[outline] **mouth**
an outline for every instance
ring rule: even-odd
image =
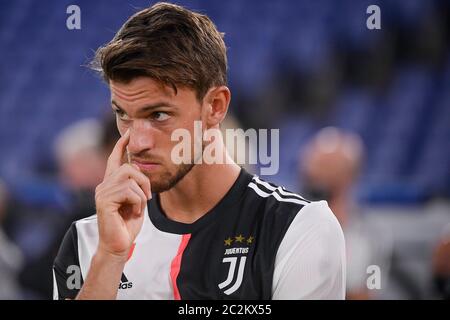
[[[156,169],[160,164],[152,162],[141,160],[137,160],[133,159],[131,162],[132,164],[136,164],[141,170],[148,171],[152,171]]]

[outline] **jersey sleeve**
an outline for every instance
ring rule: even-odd
[[[79,261],[78,252],[77,233],[76,224],[73,222],[71,226],[64,237],[53,265],[53,299],[55,300],[74,299],[78,293],[83,281]]]
[[[276,256],[272,290],[272,299],[345,299],[346,266],[345,243],[343,232],[339,223],[325,200],[308,204],[299,211],[289,227],[280,245]]]

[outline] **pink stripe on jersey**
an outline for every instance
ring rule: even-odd
[[[137,243],[133,243],[131,247],[127,258],[127,263],[128,261],[132,257],[136,244]]]
[[[171,263],[170,275],[172,282],[174,297],[175,300],[181,300],[181,297],[178,288],[176,280],[180,271],[182,256],[186,247],[187,247],[189,241],[191,237],[191,234],[186,234],[182,236],[181,242],[179,246],[177,254],[174,258]]]

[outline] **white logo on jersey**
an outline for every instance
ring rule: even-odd
[[[239,264],[238,269],[236,281],[234,283],[231,287],[224,291],[225,295],[229,295],[233,293],[238,290],[242,283],[246,259],[246,256],[241,256],[239,260]],[[239,257],[225,257],[222,262],[225,263],[230,263],[227,279],[218,285],[219,288],[222,289],[230,285],[233,281],[236,267],[237,261]]]

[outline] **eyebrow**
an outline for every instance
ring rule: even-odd
[[[169,103],[165,102],[159,102],[149,105],[147,105],[141,108],[136,112],[139,114],[146,113],[153,110],[161,107],[176,108],[175,106]],[[126,113],[125,111],[116,101],[112,100],[111,99],[111,103],[120,110]]]

